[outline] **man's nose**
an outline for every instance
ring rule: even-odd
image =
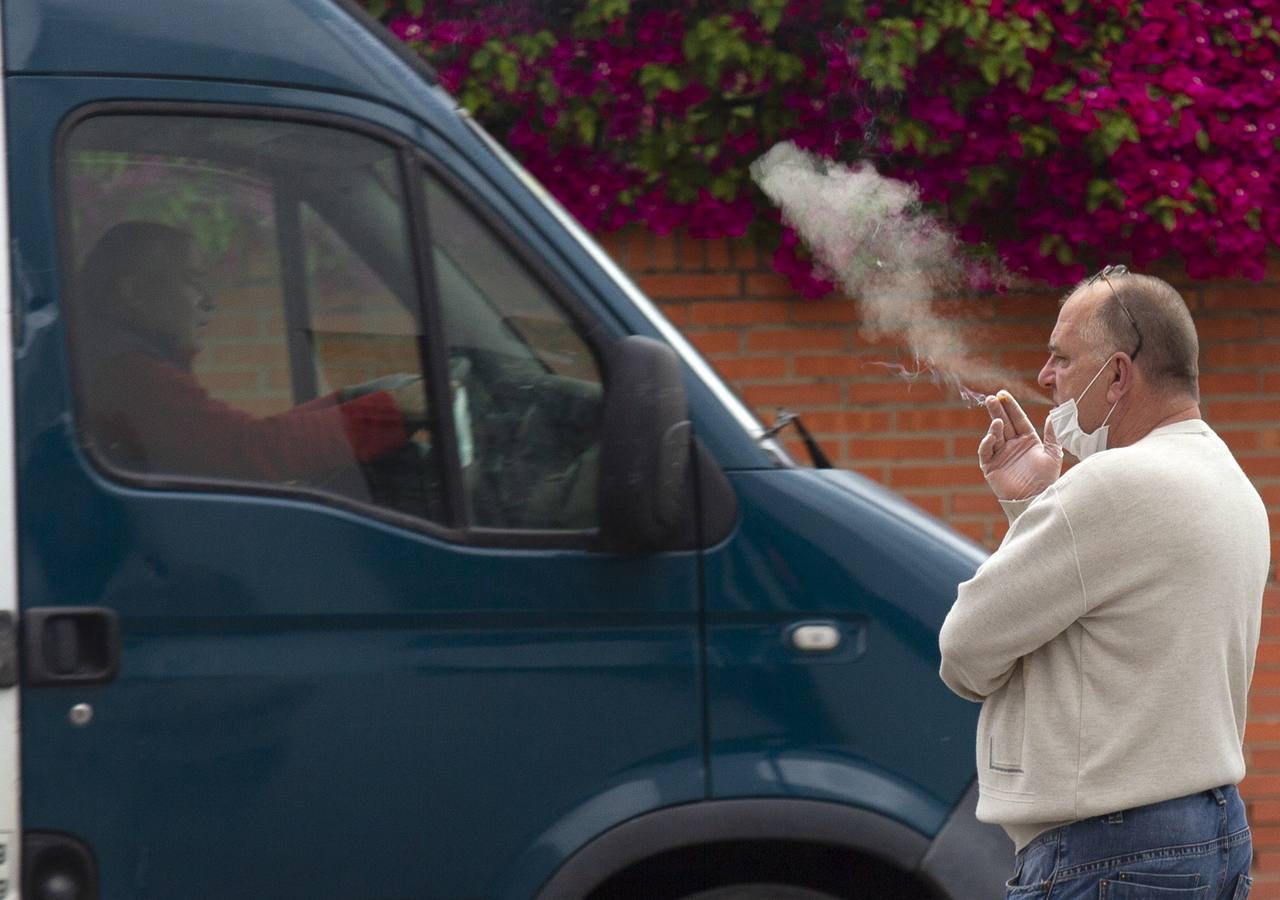
[[[1046,362],[1040,371],[1037,377],[1037,381],[1040,386],[1049,389],[1053,387],[1054,381],[1054,377],[1052,369],[1052,356]]]

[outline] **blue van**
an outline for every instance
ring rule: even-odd
[[[851,473],[795,466],[694,351],[561,209],[362,10],[336,0],[4,0],[5,255],[1,385],[1,501],[0,643],[0,897],[54,898],[654,898],[985,898],[998,896],[1013,853],[1002,831],[975,822],[974,705],[956,699],[938,680],[937,632],[956,590],[983,559],[982,551],[888,492]]]

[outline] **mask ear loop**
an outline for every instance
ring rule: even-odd
[[[1119,403],[1119,399],[1117,399],[1108,412],[1103,421],[1099,426],[1099,428],[1106,426],[1111,416],[1114,412]],[[1101,371],[1097,374],[1101,376]],[[1095,380],[1099,376],[1095,376]],[[1104,365],[1103,372],[1106,366]],[[1106,364],[1109,365],[1110,361]],[[1086,392],[1087,390],[1089,388],[1086,388]],[[1092,385],[1092,381],[1090,385]]]

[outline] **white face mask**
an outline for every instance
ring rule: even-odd
[[[1113,404],[1100,426],[1092,433],[1085,433],[1079,425],[1077,403],[1076,399],[1069,399],[1050,410],[1049,416],[1056,438],[1062,447],[1082,461],[1092,454],[1106,449],[1107,437],[1109,428],[1107,423],[1117,404]],[[1079,395],[1081,400],[1097,379],[1112,361],[1108,360]]]

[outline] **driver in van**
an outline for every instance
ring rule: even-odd
[[[137,472],[274,482],[303,481],[358,461],[367,462],[404,445],[412,429],[425,420],[425,396],[421,379],[387,379],[367,385],[373,390],[335,392],[276,415],[257,417],[212,397],[193,375],[192,366],[212,305],[198,278],[194,236],[181,229],[147,221],[127,221],[111,227],[90,251],[79,273],[75,337],[78,347],[77,374],[83,384],[88,437],[95,448],[113,465]]]

